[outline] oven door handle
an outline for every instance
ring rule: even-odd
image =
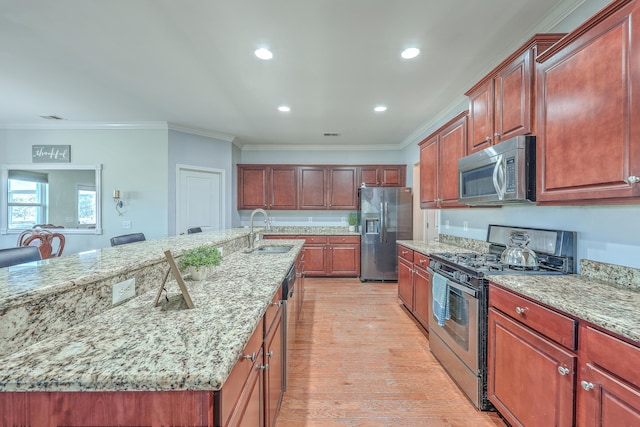
[[[476,290],[454,282],[447,278],[447,282],[448,286],[470,295],[474,297],[475,298],[477,298],[477,292]],[[437,274],[434,270],[429,267],[428,266],[427,271],[433,274]],[[448,276],[444,275],[442,276],[446,277]]]

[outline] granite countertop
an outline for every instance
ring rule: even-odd
[[[637,288],[607,281],[591,276],[593,270],[602,269],[603,264],[583,259],[582,268],[585,272],[589,269],[588,275],[487,275],[490,281],[577,318],[585,320],[628,339],[640,343],[640,292]],[[456,252],[465,251],[486,252],[483,242],[474,242],[453,240],[440,237],[448,243],[438,242],[407,241],[402,240],[397,243],[426,255],[439,252]],[[636,278],[628,279],[628,272],[634,269],[610,265],[605,270],[611,276],[616,272],[625,279],[625,283]],[[619,273],[623,270],[627,275]]]
[[[578,318],[582,319],[627,338],[640,343],[640,292],[596,279],[585,277],[581,275],[495,275],[487,276],[490,281]]]
[[[271,242],[265,241],[261,245],[293,244],[293,250],[284,254],[255,255],[240,251],[226,256],[214,276],[204,281],[187,281],[187,287],[196,308],[164,311],[162,306],[152,307],[156,291],[152,291],[85,321],[60,334],[14,353],[0,360],[0,391],[102,391],[125,390],[220,390],[284,278],[303,246],[303,240],[279,240]],[[174,280],[167,284],[171,300],[180,293]]]
[[[262,234],[267,235],[349,235],[360,236],[360,233],[355,231],[349,231],[347,226],[273,226],[268,231],[263,229]]]
[[[179,256],[187,249],[202,245],[217,245],[249,234],[249,230],[244,228],[231,229],[168,237],[160,239],[94,250],[11,267],[0,268],[0,310],[16,303],[25,303],[53,293],[63,292],[74,287],[81,286],[159,262],[164,261],[164,248],[169,248],[174,256]]]

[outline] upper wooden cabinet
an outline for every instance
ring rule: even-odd
[[[458,159],[466,155],[467,143],[467,111],[464,111],[450,121],[420,143],[420,202],[422,208],[439,208],[466,207],[458,203],[459,184],[458,173]]]
[[[357,210],[357,191],[362,181],[367,186],[404,186],[406,181],[406,165],[292,165],[240,164],[238,168],[238,209],[252,210],[258,208],[284,210],[322,210],[326,209],[345,210]]]
[[[537,204],[637,203],[640,192],[640,79],[640,2],[625,0],[612,3],[538,58],[538,82],[537,95],[539,100],[537,142]]]
[[[278,209],[285,210],[297,208],[297,167],[288,165],[238,165],[238,209],[254,209],[258,208],[269,209]]]
[[[535,57],[560,39],[565,34],[537,34],[465,94],[469,97],[469,133],[467,150],[468,154],[481,150],[499,142],[520,135],[535,133],[535,88]]]
[[[360,185],[364,183],[367,187],[376,187],[380,186],[385,187],[404,187],[406,184],[406,165],[366,165],[359,168],[360,169],[358,182]]]

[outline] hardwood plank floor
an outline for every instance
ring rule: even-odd
[[[366,426],[385,427],[446,426],[493,427],[505,425],[496,413],[479,412],[464,396],[430,352],[428,339],[403,309],[397,299],[397,283],[362,283],[357,279],[305,279],[306,293],[292,356],[288,388],[284,396],[276,427],[323,427]]]

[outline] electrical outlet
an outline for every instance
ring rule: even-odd
[[[311,223],[312,223],[313,220],[312,217],[308,217],[308,222]]]
[[[112,304],[116,304],[135,296],[135,278],[132,278],[113,285],[112,294]]]
[[[221,247],[219,247],[217,248],[221,256],[223,256],[223,248]]]
[[[346,223],[346,217],[341,217],[341,221],[342,223]]]
[[[445,221],[445,229],[449,229],[450,225],[450,223],[448,219],[446,220]]]
[[[468,231],[468,221],[463,221],[463,231]]]
[[[131,221],[127,220],[123,220],[125,221],[122,221],[122,228],[125,229],[131,229]]]

